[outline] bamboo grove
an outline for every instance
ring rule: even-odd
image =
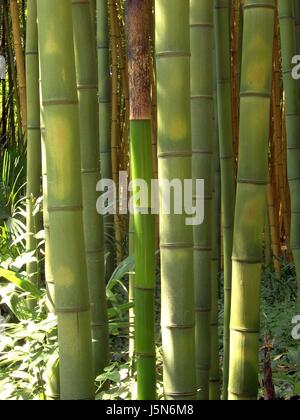
[[[269,350],[271,340],[262,334],[262,287],[269,288],[264,272],[271,272],[276,284],[281,284],[285,266],[292,267],[295,317],[300,311],[300,180],[300,91],[299,87],[300,37],[300,4],[297,0],[1,0],[0,5],[0,53],[6,65],[0,88],[0,228],[10,239],[10,265],[0,249],[0,284],[13,283],[26,289],[17,298],[30,314],[38,313],[40,295],[45,292],[46,314],[56,325],[46,338],[48,346],[55,348],[45,366],[43,399],[92,400],[112,392],[113,381],[109,373],[119,356],[126,367],[130,385],[126,398],[142,400],[240,400],[275,399]],[[193,225],[187,221],[200,200],[204,210],[203,220]],[[1,315],[8,321],[11,307],[0,293]],[[186,206],[184,187],[188,180],[192,184],[190,204]],[[165,212],[165,184],[169,184],[170,212]],[[6,173],[12,178],[13,192],[8,191]],[[119,339],[122,347],[117,358],[115,346]],[[197,180],[204,180],[204,190],[197,189]],[[18,266],[13,262],[22,259],[22,252],[27,258]],[[0,349],[0,372],[5,363]],[[99,212],[98,203],[104,204],[105,212]]]

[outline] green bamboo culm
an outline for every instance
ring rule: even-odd
[[[150,46],[151,24],[151,0],[127,0],[125,9],[126,37],[128,60],[130,113],[130,149],[132,180],[136,194],[138,190],[138,185],[134,185],[135,180],[144,180],[148,187],[148,193],[146,197],[148,205],[144,207],[143,199],[134,204],[133,226],[135,235],[134,244],[135,266],[134,291],[135,351],[137,378],[137,399],[142,400],[154,400],[156,396],[156,364],[154,304],[155,300],[155,217],[151,212],[152,147],[151,102],[151,53]]]
[[[264,228],[268,177],[268,148],[270,117],[270,104],[272,85],[272,70],[274,23],[274,0],[246,0],[244,6],[244,18],[240,108],[240,138],[238,180],[235,216],[232,277],[232,296],[230,332],[229,400],[256,400],[258,391],[258,365],[260,314],[260,295],[262,259],[262,237]]]
[[[42,157],[42,178],[43,200],[43,220],[45,236],[45,256],[44,271],[47,294],[47,310],[51,313],[55,313],[55,291],[51,260],[50,237],[49,217],[48,206],[48,194],[47,175],[46,152],[46,134],[44,118],[44,110],[42,96],[41,77],[39,80],[40,115],[40,125]],[[58,353],[54,353],[47,363],[45,392],[47,400],[60,400],[59,365],[59,357]],[[39,62],[39,73],[41,73],[40,68],[40,59]]]
[[[90,14],[91,19],[92,23],[94,37],[96,37],[96,0],[89,0]],[[95,47],[96,49],[96,44]]]
[[[111,141],[111,87],[110,64],[109,37],[109,29],[108,4],[107,0],[97,0],[96,5],[97,37],[97,49],[98,71],[98,94],[99,116],[99,139],[100,151],[101,175],[103,179],[112,179]],[[105,242],[106,260],[106,276],[108,280],[114,269],[114,252],[112,242],[114,235],[114,219],[113,215],[106,215],[104,219]]]
[[[296,55],[295,16],[292,0],[278,1],[281,43],[282,67],[282,75],[285,100],[285,111],[287,144],[287,158],[288,176],[291,198],[291,237],[290,242],[295,264],[297,279],[298,290],[297,297],[297,310],[300,311],[300,241],[299,237],[300,221],[300,199],[299,195],[300,179],[300,140],[299,136],[300,128],[299,82],[292,77],[292,71],[293,67],[292,60],[293,56]]]
[[[186,225],[186,214],[176,214],[171,208],[171,214],[167,215],[162,210],[163,198],[160,192],[160,204],[161,208],[160,221],[161,281],[161,293],[162,305],[161,322],[164,364],[164,388],[165,398],[171,400],[181,400],[196,399],[197,390],[196,383],[195,340],[195,312],[192,306],[194,299],[193,254],[193,227]],[[156,29],[157,102],[158,110],[158,153],[159,179],[171,181],[175,179],[183,180],[192,179],[192,153],[190,119],[190,48],[189,25],[189,0],[155,0]],[[164,187],[161,180],[160,182],[160,190]]]
[[[214,156],[213,175],[214,184],[212,198],[212,211],[214,216],[214,220],[212,224],[212,251],[211,274],[211,302],[210,325],[210,355],[209,395],[209,399],[213,401],[220,400],[220,394],[221,390],[220,385],[219,338],[218,306],[219,296],[219,283],[220,265],[221,231],[221,177],[220,170],[219,147],[218,122],[217,115],[217,100],[216,77],[215,70],[213,73],[214,79],[213,90],[214,108]],[[215,53],[214,55],[214,63],[215,61]]]
[[[215,401],[220,400],[220,379],[219,356],[219,338],[218,331],[219,327],[218,322],[218,299],[219,295],[218,282],[218,273],[217,242],[217,234],[216,223],[212,223],[212,249],[211,272],[211,301],[210,324],[210,360],[209,383],[209,400]],[[212,202],[214,215],[217,216],[217,194],[214,190]],[[216,216],[215,220],[217,220]]]
[[[129,309],[129,356],[131,360],[131,374],[133,379],[134,377],[135,355],[135,341],[134,336],[135,332],[134,323],[134,315],[135,311],[134,306]],[[130,214],[129,219],[129,230],[128,234],[129,238],[128,237],[129,243],[129,255],[134,257],[134,239],[135,235],[134,230],[134,219],[133,214]],[[134,301],[135,289],[134,291],[135,283],[135,273],[131,272],[129,275],[129,289],[128,293],[129,293],[128,299],[130,304],[133,305]],[[134,378],[132,382],[134,383]]]
[[[270,228],[269,215],[267,211],[266,212],[265,219],[264,238],[264,256],[265,254],[264,262],[267,268],[268,267],[272,267],[273,262],[272,261],[271,239],[270,232]]]
[[[222,205],[221,200],[221,169],[220,164],[219,141],[218,113],[217,100],[217,90],[216,67],[216,55],[214,50],[214,75],[213,73],[214,80],[214,90],[213,94],[214,100],[214,175],[215,197],[215,212],[216,221],[215,225],[216,233],[215,231],[216,239],[216,247],[217,269],[218,275],[220,274],[222,265],[221,258],[221,247],[222,249],[221,241],[222,237],[221,232],[221,209]],[[219,289],[218,294],[219,296]]]
[[[42,176],[43,198],[43,220],[45,235],[45,277],[47,293],[47,307],[50,312],[55,313],[55,294],[54,281],[51,260],[50,235],[49,217],[48,206],[48,192],[47,173],[46,150],[45,126],[44,121],[44,112],[41,100],[41,132],[42,154]]]
[[[82,1],[72,0],[75,55],[79,109],[81,156],[81,167],[85,244],[85,248],[91,307],[91,321],[95,377],[103,372],[108,363],[109,346],[108,341],[108,325],[105,278],[104,251],[104,236],[103,217],[97,213],[96,206],[97,197],[96,186],[100,178],[98,109],[97,100],[97,69],[96,44],[91,19],[89,0]]]
[[[37,4],[40,45],[42,92],[45,118],[48,191],[48,205],[52,260],[56,262],[52,265],[55,288],[55,300],[58,325],[58,336],[60,360],[60,384],[62,400],[81,400],[94,398],[94,381],[90,317],[90,308],[84,242],[80,164],[80,148],[79,115],[76,82],[71,0],[39,0]]]
[[[205,219],[202,225],[194,226],[194,271],[195,293],[196,329],[196,363],[197,377],[198,399],[203,400],[209,400],[210,343],[211,321],[211,292],[212,272],[211,268],[212,254],[212,220],[211,215],[212,211],[213,169],[214,131],[213,112],[213,4],[211,0],[191,0],[190,15],[191,57],[191,117],[192,125],[193,169],[193,179],[205,179]]]
[[[55,313],[55,296],[54,281],[51,260],[50,237],[49,217],[48,206],[48,194],[47,175],[46,152],[46,134],[44,118],[44,111],[42,94],[41,77],[39,83],[40,116],[41,151],[42,159],[42,180],[43,202],[43,221],[45,236],[45,254],[44,271],[47,294],[47,302],[46,300],[47,310],[51,313]],[[58,352],[55,352],[49,359],[47,363],[45,392],[47,400],[60,400],[60,395],[59,363],[59,357]],[[39,74],[41,74],[40,65],[40,59],[39,62]]]
[[[38,40],[37,19],[37,7],[36,0],[28,0],[27,9],[27,29],[26,52],[26,74],[27,96],[27,188],[26,197],[27,219],[27,233],[26,248],[27,252],[35,252],[36,261],[32,261],[28,263],[26,268],[28,279],[38,286],[39,280],[38,254],[37,249],[38,242],[36,236],[40,228],[39,221],[39,214],[34,214],[35,206],[41,193],[41,146],[40,123],[39,74]]]
[[[42,182],[43,204],[43,223],[45,235],[45,261],[44,265],[46,286],[47,294],[47,308],[50,313],[55,313],[55,299],[54,280],[53,276],[51,260],[50,237],[49,217],[48,206],[48,190],[47,173],[46,150],[46,135],[43,100],[42,95],[41,76],[39,79],[39,89],[40,111],[40,123],[41,145],[42,169]],[[39,74],[41,74],[41,64],[39,58]],[[39,51],[40,49],[40,41],[39,43]],[[39,57],[40,59],[40,52]]]
[[[224,351],[223,364],[223,399],[227,401],[228,395],[229,353],[230,344],[229,339],[230,312],[231,302],[232,256],[233,236],[235,193],[233,150],[232,118],[230,64],[230,0],[214,0],[214,7],[216,60],[217,68],[217,95],[219,138],[219,146],[221,173],[222,218],[223,245],[224,259],[224,326],[223,347]]]
[[[295,20],[296,38],[296,43],[297,55],[299,55],[300,53],[300,5],[299,1],[295,0],[294,0],[294,4],[295,4],[294,8],[295,12]]]

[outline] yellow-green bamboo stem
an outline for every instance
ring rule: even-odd
[[[223,348],[223,400],[227,399],[228,378],[229,370],[229,353],[230,347],[229,334],[231,295],[232,262],[231,262],[233,239],[234,207],[235,203],[234,162],[233,153],[232,110],[231,90],[230,45],[230,0],[215,0],[215,25],[217,68],[217,84],[219,140],[221,175],[222,217],[223,246],[224,258],[224,325]]]
[[[35,205],[41,193],[41,147],[40,124],[40,109],[39,86],[39,68],[38,45],[37,18],[37,11],[36,0],[28,0],[27,9],[27,31],[26,54],[26,72],[28,121],[27,122],[27,178],[26,205],[27,215],[26,219],[27,223],[27,233],[26,248],[27,252],[31,252],[36,251],[35,255],[38,261],[29,262],[26,268],[28,279],[37,285],[39,278],[38,257],[37,246],[38,242],[36,238],[39,228],[39,214],[34,215]]]
[[[85,254],[82,209],[82,190],[80,168],[79,114],[76,82],[71,3],[69,0],[39,0],[37,4],[40,45],[42,92],[45,116],[49,222],[51,235],[51,257],[55,288],[55,299],[58,327],[58,335],[60,359],[60,378],[61,396],[62,400],[90,399],[94,398],[93,365],[90,319],[90,308]]]
[[[49,218],[48,205],[47,165],[46,160],[46,134],[44,118],[44,110],[42,96],[41,77],[39,80],[40,115],[41,152],[42,164],[42,179],[43,201],[43,220],[45,236],[44,265],[44,272],[46,284],[47,296],[47,308],[50,313],[55,313],[55,296],[54,281],[52,269],[51,259]],[[47,400],[59,400],[60,396],[59,364],[59,359],[57,355],[53,355],[47,363],[46,380],[46,387],[45,391]],[[40,59],[39,62],[39,74],[41,74],[40,67]]]
[[[39,82],[40,113],[40,123],[41,145],[42,171],[42,180],[43,202],[43,221],[45,236],[45,256],[44,254],[45,262],[44,267],[45,273],[45,277],[47,293],[47,308],[50,312],[55,313],[55,299],[54,280],[53,276],[51,260],[50,237],[49,217],[48,206],[48,192],[47,173],[46,150],[46,133],[45,126],[44,109],[42,95],[41,76]],[[40,63],[40,53],[39,56],[39,74],[41,74]],[[40,50],[40,44],[39,47]]]
[[[220,400],[220,394],[221,390],[220,384],[219,339],[218,310],[219,288],[220,262],[220,253],[221,237],[220,233],[221,227],[221,176],[220,169],[219,146],[217,107],[217,90],[215,65],[214,67],[213,75],[214,77],[213,81],[214,115],[214,154],[213,177],[214,181],[213,194],[213,213],[214,217],[212,225],[212,252],[211,275],[211,306],[210,329],[211,344],[210,349],[211,353],[210,362],[209,387],[209,400]],[[215,63],[215,53],[213,62]]]
[[[129,311],[129,320],[130,324],[129,331],[129,356],[132,360],[132,363],[134,363],[133,360],[135,356],[134,355],[135,351],[134,350],[134,308],[133,306]],[[130,256],[134,256],[134,224],[133,215],[130,215],[129,228],[129,254]],[[134,281],[135,279],[135,275],[134,273],[130,273],[129,278],[129,303],[133,304],[134,302],[134,291],[135,285]]]
[[[96,48],[93,29],[90,20],[90,7],[89,0],[81,0],[80,4],[77,0],[72,0],[74,38],[78,96],[79,104],[80,137],[81,147],[81,169],[83,204],[83,213],[87,270],[89,285],[91,309],[91,322],[95,375],[101,374],[108,363],[108,327],[104,259],[104,242],[103,219],[97,212],[95,204],[97,199],[96,185],[100,178],[99,146],[98,137],[99,132],[97,102],[97,71]]]
[[[240,111],[240,136],[238,182],[235,216],[232,277],[232,297],[230,331],[230,351],[229,400],[257,400],[258,386],[258,365],[260,310],[260,296],[262,257],[262,237],[264,228],[266,209],[266,200],[268,177],[268,151],[270,112],[272,84],[272,61],[274,30],[274,0],[246,0],[244,6],[244,19]]]
[[[190,117],[190,79],[189,0],[155,0],[156,26],[157,103],[158,107],[158,155],[159,179],[171,180],[176,179],[192,179],[191,166],[192,149],[191,142]],[[166,399],[177,400],[196,399],[195,336],[195,312],[191,305],[194,300],[193,254],[193,235],[192,228],[186,225],[186,214],[178,215],[172,210],[170,215],[160,214],[160,227],[162,318],[162,334],[164,365],[164,391]]]
[[[218,304],[219,290],[218,285],[219,269],[218,271],[219,264],[217,249],[217,242],[219,238],[217,234],[217,230],[219,211],[219,207],[217,203],[218,190],[213,191],[213,200],[212,200],[214,215],[214,221],[212,224],[212,250],[211,273],[211,303],[210,326],[210,360],[209,383],[209,399],[213,401],[220,400],[220,379],[219,356],[219,345]]]
[[[213,175],[213,146],[214,135],[213,112],[213,3],[209,0],[191,0],[190,15],[191,59],[191,110],[192,132],[193,162],[193,180],[205,179],[205,220],[201,226],[194,226],[194,271],[195,293],[196,329],[196,362],[198,399],[205,400],[209,399],[210,342],[211,291],[212,273],[211,269],[212,251],[212,220],[211,216],[213,209],[212,205]]]
[[[299,194],[300,182],[300,139],[299,135],[300,129],[300,106],[298,81],[293,79],[292,74],[292,59],[296,52],[295,19],[294,9],[292,0],[278,0],[281,41],[282,69],[282,73],[285,103],[285,115],[287,143],[287,160],[288,178],[291,196],[291,236],[290,241],[296,269],[298,289],[297,307],[300,311],[300,241],[299,237],[300,219],[300,198]]]
[[[107,0],[97,0],[96,6],[97,8],[97,47],[98,69],[98,91],[99,113],[99,137],[100,151],[101,175],[103,179],[112,179],[111,144],[111,81],[110,68],[109,45],[109,29],[108,6]],[[114,262],[114,252],[111,240],[114,234],[114,219],[113,215],[107,215],[104,219],[105,245],[105,250],[107,254],[106,261],[106,275],[108,279],[113,272]]]
[[[294,0],[295,19],[296,38],[296,43],[297,53],[299,56],[300,52],[300,4],[298,0]]]
[[[241,0],[233,0],[231,3],[231,90],[232,112],[232,124],[233,146],[233,153],[234,173],[236,176],[237,168],[238,143],[239,129],[239,99],[240,65],[240,51],[241,36],[240,23],[242,16],[240,4]]]

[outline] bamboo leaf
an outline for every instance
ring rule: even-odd
[[[29,293],[34,296],[34,297],[39,298],[41,295],[37,287],[28,281],[18,274],[17,274],[12,271],[4,269],[0,267],[0,277],[2,277],[8,281],[14,284],[19,288],[25,292]]]

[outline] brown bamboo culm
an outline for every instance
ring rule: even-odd
[[[21,112],[23,134],[26,135],[27,125],[27,110],[26,87],[25,62],[25,57],[21,39],[19,12],[18,4],[17,0],[10,0],[10,10],[12,26],[13,40],[15,52],[16,60],[17,74],[19,95]]]

